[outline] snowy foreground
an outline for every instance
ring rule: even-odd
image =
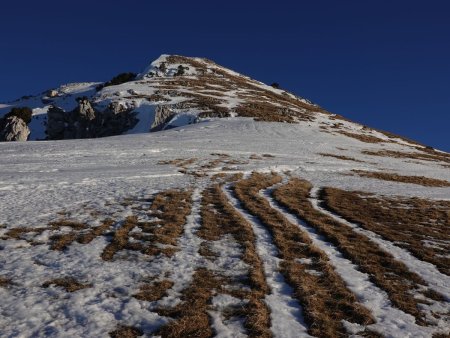
[[[406,144],[384,143],[365,143],[353,138],[320,131],[318,124],[307,122],[296,124],[257,122],[242,118],[214,120],[155,133],[128,135],[98,139],[12,143],[0,144],[0,267],[0,277],[11,282],[0,288],[0,337],[106,337],[120,325],[139,328],[148,337],[173,319],[156,313],[154,308],[179,305],[181,292],[191,283],[195,269],[203,268],[232,278],[248,268],[233,237],[227,236],[210,244],[211,250],[221,254],[215,261],[198,254],[203,240],[196,235],[201,223],[200,212],[202,193],[210,185],[212,176],[218,173],[250,175],[253,171],[278,173],[287,181],[287,174],[307,180],[317,189],[326,186],[390,196],[403,196],[450,201],[450,187],[431,187],[366,178],[351,174],[352,169],[386,171],[408,176],[421,176],[450,181],[450,169],[437,162],[365,155],[361,151],[387,149],[410,152],[412,148]],[[63,218],[95,226],[108,217],[117,221],[116,228],[129,216],[137,214],[138,220],[145,220],[144,204],[157,192],[174,188],[192,190],[192,206],[182,234],[177,240],[176,254],[149,256],[137,251],[121,250],[110,260],[101,259],[101,255],[111,238],[107,236],[98,236],[88,244],[72,243],[63,250],[51,250],[52,231],[48,230],[15,238],[5,235],[13,228],[44,227]],[[298,225],[329,258],[331,264],[357,298],[372,314],[376,322],[367,328],[387,337],[431,337],[436,333],[448,333],[450,329],[450,277],[438,271],[432,264],[421,261],[399,246],[369,231],[358,230],[423,278],[433,290],[443,295],[446,300],[423,306],[424,310],[441,314],[429,325],[418,325],[412,316],[394,307],[384,292],[322,236],[277,204],[266,190],[260,195],[292,223]],[[263,263],[267,283],[272,290],[264,299],[271,312],[271,330],[276,337],[309,337],[302,306],[293,297],[293,290],[280,273],[278,251],[267,229],[241,205],[226,184],[223,188],[231,206],[251,224],[256,237],[257,252]],[[216,293],[210,302],[208,313],[213,331],[219,337],[247,336],[242,321],[229,319],[222,312],[225,307],[240,303],[230,295]],[[134,297],[143,281],[162,277],[174,282],[166,294],[156,301],[141,300]],[[46,281],[69,276],[90,286],[73,292],[54,285],[42,287]],[[194,158],[184,171],[166,161]],[[346,322],[349,335],[360,331],[358,324]],[[323,156],[319,153],[348,156],[360,162]],[[221,157],[217,154],[229,155],[226,159],[208,167],[208,163]],[[62,235],[72,230],[61,227]],[[200,170],[202,175],[188,174]]]

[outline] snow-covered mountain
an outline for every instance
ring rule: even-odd
[[[33,117],[29,125],[30,131],[29,140],[62,139],[108,136],[125,133],[130,134],[161,130],[199,122],[213,118],[253,117],[257,121],[269,121],[293,123],[319,121],[323,128],[337,128],[342,132],[347,131],[387,139],[390,135],[382,134],[356,124],[349,123],[338,116],[329,113],[305,99],[296,96],[282,89],[275,88],[254,80],[218,65],[208,59],[168,55],[162,55],[132,80],[116,85],[105,85],[101,83],[79,83],[67,84],[35,96],[27,96],[13,102],[0,106],[0,116],[5,114],[13,107],[30,107],[33,111]],[[88,101],[93,110],[91,117],[86,117],[80,102],[81,97]],[[82,129],[80,133],[73,129]]]
[[[23,98],[0,108],[5,115],[13,107],[32,107],[31,142],[0,142],[0,336],[9,337],[311,337],[447,337],[450,332],[450,154],[346,120],[283,90],[262,84],[203,59],[163,55],[131,81],[115,85],[96,83],[66,85],[38,96]],[[37,141],[52,135],[60,140]],[[115,133],[126,134],[99,138]]]

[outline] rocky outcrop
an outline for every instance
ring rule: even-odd
[[[30,133],[30,129],[28,127],[26,122],[22,119],[16,116],[10,116],[5,118],[0,121],[0,141],[26,141]]]
[[[79,103],[78,107],[74,110],[74,114],[77,115],[78,119],[81,120],[91,121],[95,119],[96,115],[96,113],[91,104],[87,98],[83,98],[78,101]]]
[[[87,98],[83,98],[78,101],[78,107],[68,113],[56,106],[51,106],[48,111],[47,138],[53,140],[103,137],[108,136],[119,135],[132,128],[138,121],[135,113],[132,113],[132,109],[125,107],[119,103],[113,102],[103,111],[96,110]]]
[[[67,115],[65,111],[55,106],[50,106],[47,113],[47,138],[53,140],[57,140],[64,139],[64,133],[66,128],[66,124],[68,123],[66,115]]]
[[[152,123],[150,131],[153,132],[162,130],[171,119],[173,118],[175,114],[172,109],[171,106],[167,105],[158,105],[155,110],[155,118],[153,123]]]
[[[136,116],[136,113],[132,112],[133,108],[126,107],[118,102],[112,102],[105,110],[98,115],[95,126],[96,137],[100,137],[118,135],[122,134],[126,131],[131,129],[137,124],[138,120]]]

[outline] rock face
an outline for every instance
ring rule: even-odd
[[[175,114],[169,105],[158,105],[155,110],[155,118],[153,123],[152,123],[150,131],[158,131],[162,130],[167,123],[168,122],[172,119]]]
[[[18,117],[14,116],[10,116],[0,121],[0,141],[27,141],[30,131],[25,121]]]
[[[88,99],[84,98],[79,100],[78,107],[68,113],[60,108],[55,106],[50,107],[47,114],[48,118],[48,122],[46,131],[48,139],[54,140],[67,139],[92,138],[119,135],[133,127],[138,121],[135,113],[131,113],[131,109],[129,109],[116,102],[112,103],[103,111],[99,111],[93,108]]]
[[[94,120],[96,116],[95,110],[93,109],[91,103],[87,100],[89,99],[81,99],[79,102],[79,107],[75,109],[74,113],[79,115],[79,119],[81,120],[85,120],[90,121]]]

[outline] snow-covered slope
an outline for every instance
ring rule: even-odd
[[[76,106],[76,96],[87,96],[100,107],[116,101],[139,112],[140,122],[126,135],[94,139],[0,143],[0,337],[150,337],[156,335],[164,337],[240,337],[377,336],[394,337],[438,337],[450,334],[450,278],[448,268],[450,253],[450,155],[354,123],[328,113],[310,103],[234,73],[205,60],[162,56],[133,81],[95,91],[96,83],[63,86],[51,101],[69,111]],[[296,182],[299,178],[312,184],[306,198],[297,191],[291,195],[294,207],[284,206],[273,192]],[[343,210],[333,211],[322,193],[326,187],[354,193],[354,206],[342,204]],[[170,105],[172,119],[163,125],[177,128],[148,133],[159,105]],[[34,114],[45,119],[46,107],[37,96],[11,104],[34,106]],[[364,214],[364,208],[350,217],[344,212],[375,199],[380,213]],[[272,117],[242,116],[255,110],[269,111],[264,100],[271,105],[287,105],[290,110],[269,112]],[[404,216],[405,224],[399,227],[381,216],[393,210]],[[207,85],[197,82],[205,68],[212,74]],[[216,116],[212,105],[225,108],[222,117]],[[183,76],[173,76],[181,65],[188,68]],[[295,205],[310,211],[304,215],[295,214]],[[193,100],[191,107],[176,104]],[[273,114],[285,117],[275,123]],[[220,101],[206,101],[206,94]]]

